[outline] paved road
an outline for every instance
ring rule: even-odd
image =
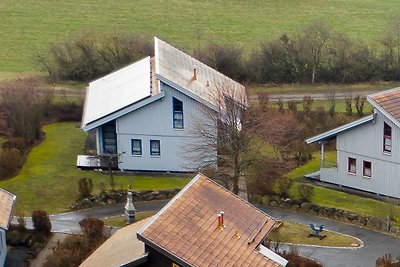
[[[52,223],[52,232],[71,233],[81,233],[79,221],[87,217],[93,217],[101,219],[108,217],[116,216],[124,214],[124,208],[125,204],[117,204],[109,206],[101,207],[97,207],[92,209],[82,210],[74,212],[70,212],[56,215],[50,215],[50,219]],[[134,205],[138,212],[147,211],[158,211],[169,201],[161,200],[159,201],[139,202],[135,202]],[[33,228],[31,218],[28,216],[26,220],[28,228]],[[16,223],[16,217],[13,218],[13,223]]]
[[[315,225],[324,224],[326,229],[335,231],[350,235],[361,239],[364,243],[364,247],[357,249],[337,249],[306,247],[298,247],[300,254],[313,258],[321,262],[324,266],[331,267],[341,267],[348,266],[361,267],[375,266],[376,259],[386,253],[390,253],[395,257],[400,256],[400,239],[394,237],[355,226],[313,216],[282,209],[258,206],[258,207],[277,219],[289,220],[304,224],[314,223]],[[52,230],[57,232],[72,233],[81,233],[80,227],[78,222],[82,219],[88,217],[95,217],[100,219],[113,216],[122,215],[124,212],[124,204],[119,204],[108,206],[50,216],[52,223]],[[136,202],[135,206],[138,211],[156,211],[161,209],[168,201],[151,201],[149,202]],[[27,221],[28,228],[32,226],[30,218]]]
[[[326,229],[335,231],[353,236],[361,239],[364,243],[364,247],[357,249],[333,249],[325,248],[303,247],[298,247],[300,254],[313,258],[321,262],[324,266],[331,267],[345,267],[343,266],[362,267],[375,266],[376,259],[386,253],[391,253],[395,258],[400,256],[400,239],[387,235],[361,228],[357,226],[349,225],[334,221],[317,217],[280,209],[273,208],[259,207],[275,218],[280,219],[289,220],[308,225],[309,223],[313,223],[319,225],[323,223]]]

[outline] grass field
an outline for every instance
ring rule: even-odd
[[[328,231],[324,231],[320,234],[327,236],[321,240],[317,238],[311,238],[306,237],[313,231],[307,226],[289,221],[283,221],[283,224],[279,228],[274,230],[268,235],[268,239],[272,241],[277,241],[285,243],[299,244],[314,245],[326,246],[339,247],[352,247],[352,244],[356,244],[361,245],[358,239],[338,233]]]
[[[16,0],[12,1],[2,0],[0,6],[0,72],[12,73],[28,72],[40,70],[33,60],[33,54],[53,43],[74,35],[83,28],[90,28],[100,32],[114,27],[127,32],[145,33],[151,36],[155,35],[189,51],[198,46],[198,41],[211,37],[220,41],[238,44],[249,50],[263,40],[270,38],[278,38],[283,33],[293,34],[296,30],[315,20],[323,20],[331,27],[352,37],[374,42],[387,28],[390,18],[399,13],[400,7],[397,0],[378,1],[370,0],[312,0],[306,1],[290,0],[286,1],[278,0],[265,1],[261,0],[244,1],[236,0],[201,1],[185,0],[151,0],[124,1],[90,0],[86,1]]]
[[[126,226],[126,219],[125,215],[121,216],[116,216],[108,218],[104,220],[103,220],[105,224],[111,226],[121,228]],[[144,212],[137,212],[135,216],[135,221],[137,222],[143,220],[156,214],[158,212],[152,211],[146,211]]]
[[[18,176],[12,179],[0,182],[0,187],[5,189],[17,195],[17,210],[23,210],[27,216],[35,209],[43,209],[50,213],[57,213],[65,211],[68,205],[74,201],[78,193],[78,187],[77,183],[79,178],[84,177],[92,178],[94,185],[94,190],[100,192],[102,182],[109,188],[109,176],[93,171],[81,171],[76,169],[76,158],[82,151],[86,135],[77,127],[80,123],[57,123],[44,126],[47,137],[44,142],[39,145],[32,150],[29,155],[26,163]],[[188,178],[175,177],[171,176],[160,177],[144,176],[115,176],[116,189],[122,188],[127,190],[129,184],[133,190],[151,189],[150,190],[165,188],[181,188],[185,186],[189,180]]]

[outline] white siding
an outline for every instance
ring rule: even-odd
[[[5,264],[6,256],[7,252],[6,239],[6,234],[5,230],[1,229],[0,230],[0,266],[4,266]]]
[[[337,138],[337,151],[338,156],[337,161],[338,165],[336,174],[333,170],[326,169],[321,171],[321,180],[329,182],[389,196],[400,197],[400,129],[378,112],[376,122],[363,125],[338,135]],[[392,153],[389,155],[383,153],[383,126],[384,122],[388,123],[392,128]],[[372,162],[372,175],[370,179],[363,176],[363,160]],[[355,175],[348,173],[348,157],[355,158],[357,171]]]
[[[166,85],[161,82],[161,88],[165,93],[165,97],[162,99],[117,119],[118,147],[118,153],[126,152],[121,158],[122,163],[119,165],[121,169],[128,170],[174,171],[195,171],[199,165],[187,157],[189,152],[185,147],[187,143],[199,141],[193,138],[193,133],[191,130],[194,126],[194,122],[205,119],[201,111],[202,105],[193,99]],[[184,125],[184,129],[173,129],[173,115],[172,100],[173,96],[183,102]],[[142,140],[142,156],[131,155],[131,139],[138,139]],[[160,140],[160,146],[161,156],[158,157],[150,155],[150,140]]]

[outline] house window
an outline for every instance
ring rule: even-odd
[[[173,127],[176,129],[182,129],[184,128],[183,119],[183,102],[175,98],[173,98]]]
[[[350,158],[349,156],[348,161],[348,172],[351,174],[356,174],[356,159],[354,158]]]
[[[150,140],[150,155],[153,156],[160,156],[160,141],[158,140]]]
[[[384,123],[384,134],[383,145],[383,149],[384,153],[388,153],[389,154],[391,153],[392,141],[392,127],[390,126],[385,122]]]
[[[131,142],[132,151],[132,155],[142,155],[142,143],[140,139],[132,139]]]
[[[368,161],[363,161],[363,176],[366,177],[370,178],[372,174],[372,163]]]

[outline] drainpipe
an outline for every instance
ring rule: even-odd
[[[324,162],[324,155],[325,147],[324,149],[325,142],[320,142],[321,146],[321,158],[320,167],[321,169],[325,167]]]

